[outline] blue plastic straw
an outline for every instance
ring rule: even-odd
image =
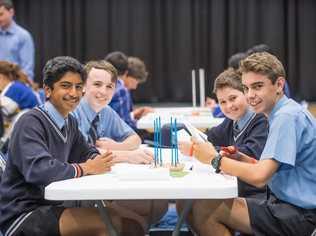
[[[170,136],[171,152],[171,166],[175,165],[174,164],[173,149],[173,124],[172,126],[173,122],[172,117],[170,117]]]
[[[173,157],[173,161],[174,167],[176,165],[176,161],[175,150],[175,144],[174,131],[174,127],[175,129],[174,124],[174,120],[172,123],[172,127],[171,125],[172,129],[172,147]]]
[[[156,168],[157,162],[157,137],[156,139],[157,134],[156,123],[156,117],[154,120],[154,163]]]
[[[159,128],[158,126],[159,130],[159,150],[160,154],[159,152],[160,156],[160,165],[161,167],[163,163],[162,162],[162,139],[161,124],[161,118],[160,116],[158,120]]]
[[[177,131],[177,120],[175,117],[175,123],[174,121],[175,125],[175,154],[176,159],[175,161],[177,166],[179,164],[178,153],[178,146]]]
[[[158,118],[156,118],[156,127],[155,125],[156,129],[156,137],[155,135],[156,139],[155,141],[156,151],[156,166],[159,165],[159,147],[160,149],[159,142],[159,131],[158,122]]]

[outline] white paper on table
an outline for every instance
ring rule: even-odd
[[[113,166],[112,169],[111,173],[120,180],[129,181],[133,181],[137,180],[144,181],[150,181],[155,180],[159,181],[164,180],[169,180],[170,178],[169,169],[167,168],[153,168],[152,166],[148,165],[141,165],[133,164],[121,163]]]
[[[178,142],[191,142],[191,137],[189,133],[184,129],[180,129],[182,130],[177,131],[177,136]]]
[[[183,123],[194,138],[197,139],[198,142],[206,142],[207,140],[207,135],[202,132],[196,128],[189,122],[185,120],[183,120],[182,123]]]

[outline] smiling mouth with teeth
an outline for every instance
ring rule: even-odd
[[[73,103],[71,104],[78,103],[78,99],[73,99],[75,100],[65,100],[69,103]]]

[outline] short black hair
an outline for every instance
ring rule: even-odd
[[[114,51],[106,55],[105,60],[112,64],[114,66],[118,73],[118,76],[122,76],[128,69],[128,57],[122,52],[118,51]]]
[[[240,61],[246,58],[247,54],[242,52],[241,52],[234,54],[229,58],[228,63],[228,67],[230,67],[236,70],[239,68]]]
[[[68,72],[78,73],[80,76],[83,82],[85,82],[87,75],[83,65],[77,60],[74,58],[67,56],[58,56],[60,57],[56,57],[49,60],[44,67],[43,72],[43,84],[53,89],[53,85],[57,82]]]
[[[262,52],[267,52],[271,54],[272,54],[272,50],[271,49],[268,45],[264,44],[257,44],[259,45],[255,45],[247,50],[247,56],[251,55],[255,53]]]
[[[0,0],[0,7],[4,6],[7,10],[9,10],[13,8],[14,8],[13,2],[10,0]]]

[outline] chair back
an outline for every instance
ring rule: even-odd
[[[1,152],[0,153],[0,180],[1,182],[1,178],[3,173],[5,169],[6,163],[6,159],[5,155]]]

